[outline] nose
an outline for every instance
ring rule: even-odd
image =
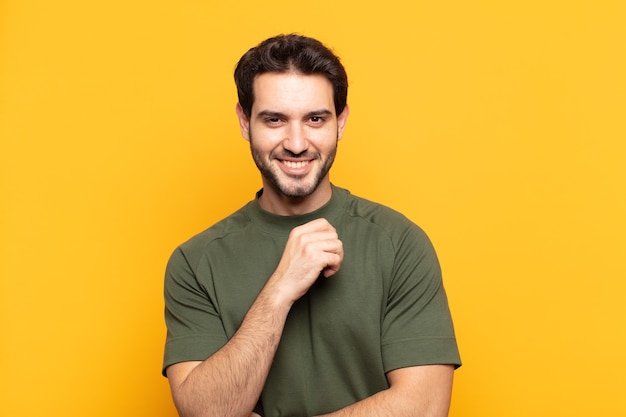
[[[286,131],[286,136],[283,141],[283,147],[287,150],[296,155],[300,154],[304,152],[308,149],[308,141],[306,137],[306,133],[305,128],[302,124],[298,123],[292,123]]]

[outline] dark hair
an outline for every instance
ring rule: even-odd
[[[346,72],[338,57],[318,40],[295,34],[288,34],[269,38],[246,52],[239,61],[235,69],[234,75],[239,101],[245,115],[250,117],[254,100],[253,82],[258,75],[269,72],[283,73],[293,71],[306,75],[317,74],[325,76],[333,86],[335,111],[338,116],[344,109],[347,101],[348,80]]]

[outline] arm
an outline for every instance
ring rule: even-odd
[[[402,230],[402,234],[396,237],[396,256],[392,273],[393,279],[383,325],[387,340],[400,341],[404,347],[392,353],[386,352],[385,361],[393,370],[386,374],[390,388],[327,415],[326,417],[366,416],[371,417],[447,417],[449,409],[455,365],[460,364],[446,296],[443,287],[439,265],[432,245],[423,231],[415,226]],[[442,363],[451,365],[436,365],[406,366],[405,363]],[[424,344],[419,338],[429,339],[429,343]],[[412,359],[405,361],[407,353]]]
[[[390,388],[335,412],[319,417],[355,417],[359,416],[376,417],[447,417],[451,398],[454,365],[424,365],[397,369],[389,372],[387,376],[390,384]]]
[[[306,292],[322,272],[327,277],[333,275],[340,267],[343,257],[343,248],[333,227],[325,219],[319,219],[294,229],[290,235],[279,265],[257,297],[233,337],[217,352],[203,362],[182,362],[168,367],[167,372],[173,399],[181,417],[236,416],[249,417],[260,395],[281,337],[285,322],[292,304]]]

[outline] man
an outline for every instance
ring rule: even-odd
[[[263,187],[254,200],[230,216],[180,246],[171,257],[166,274],[165,290],[167,334],[164,366],[180,416],[377,416],[447,416],[455,367],[461,366],[437,258],[426,234],[402,215],[382,206],[356,197],[330,183],[329,172],[348,117],[346,73],[338,58],[317,40],[296,35],[284,35],[267,40],[245,53],[234,70],[239,100],[236,111],[243,137],[250,143],[253,158],[261,173]]]

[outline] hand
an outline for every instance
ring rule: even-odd
[[[302,297],[322,273],[326,278],[334,275],[339,269],[343,260],[343,247],[333,226],[326,219],[320,218],[295,228],[291,232],[278,267],[270,280],[287,298],[292,303]]]

